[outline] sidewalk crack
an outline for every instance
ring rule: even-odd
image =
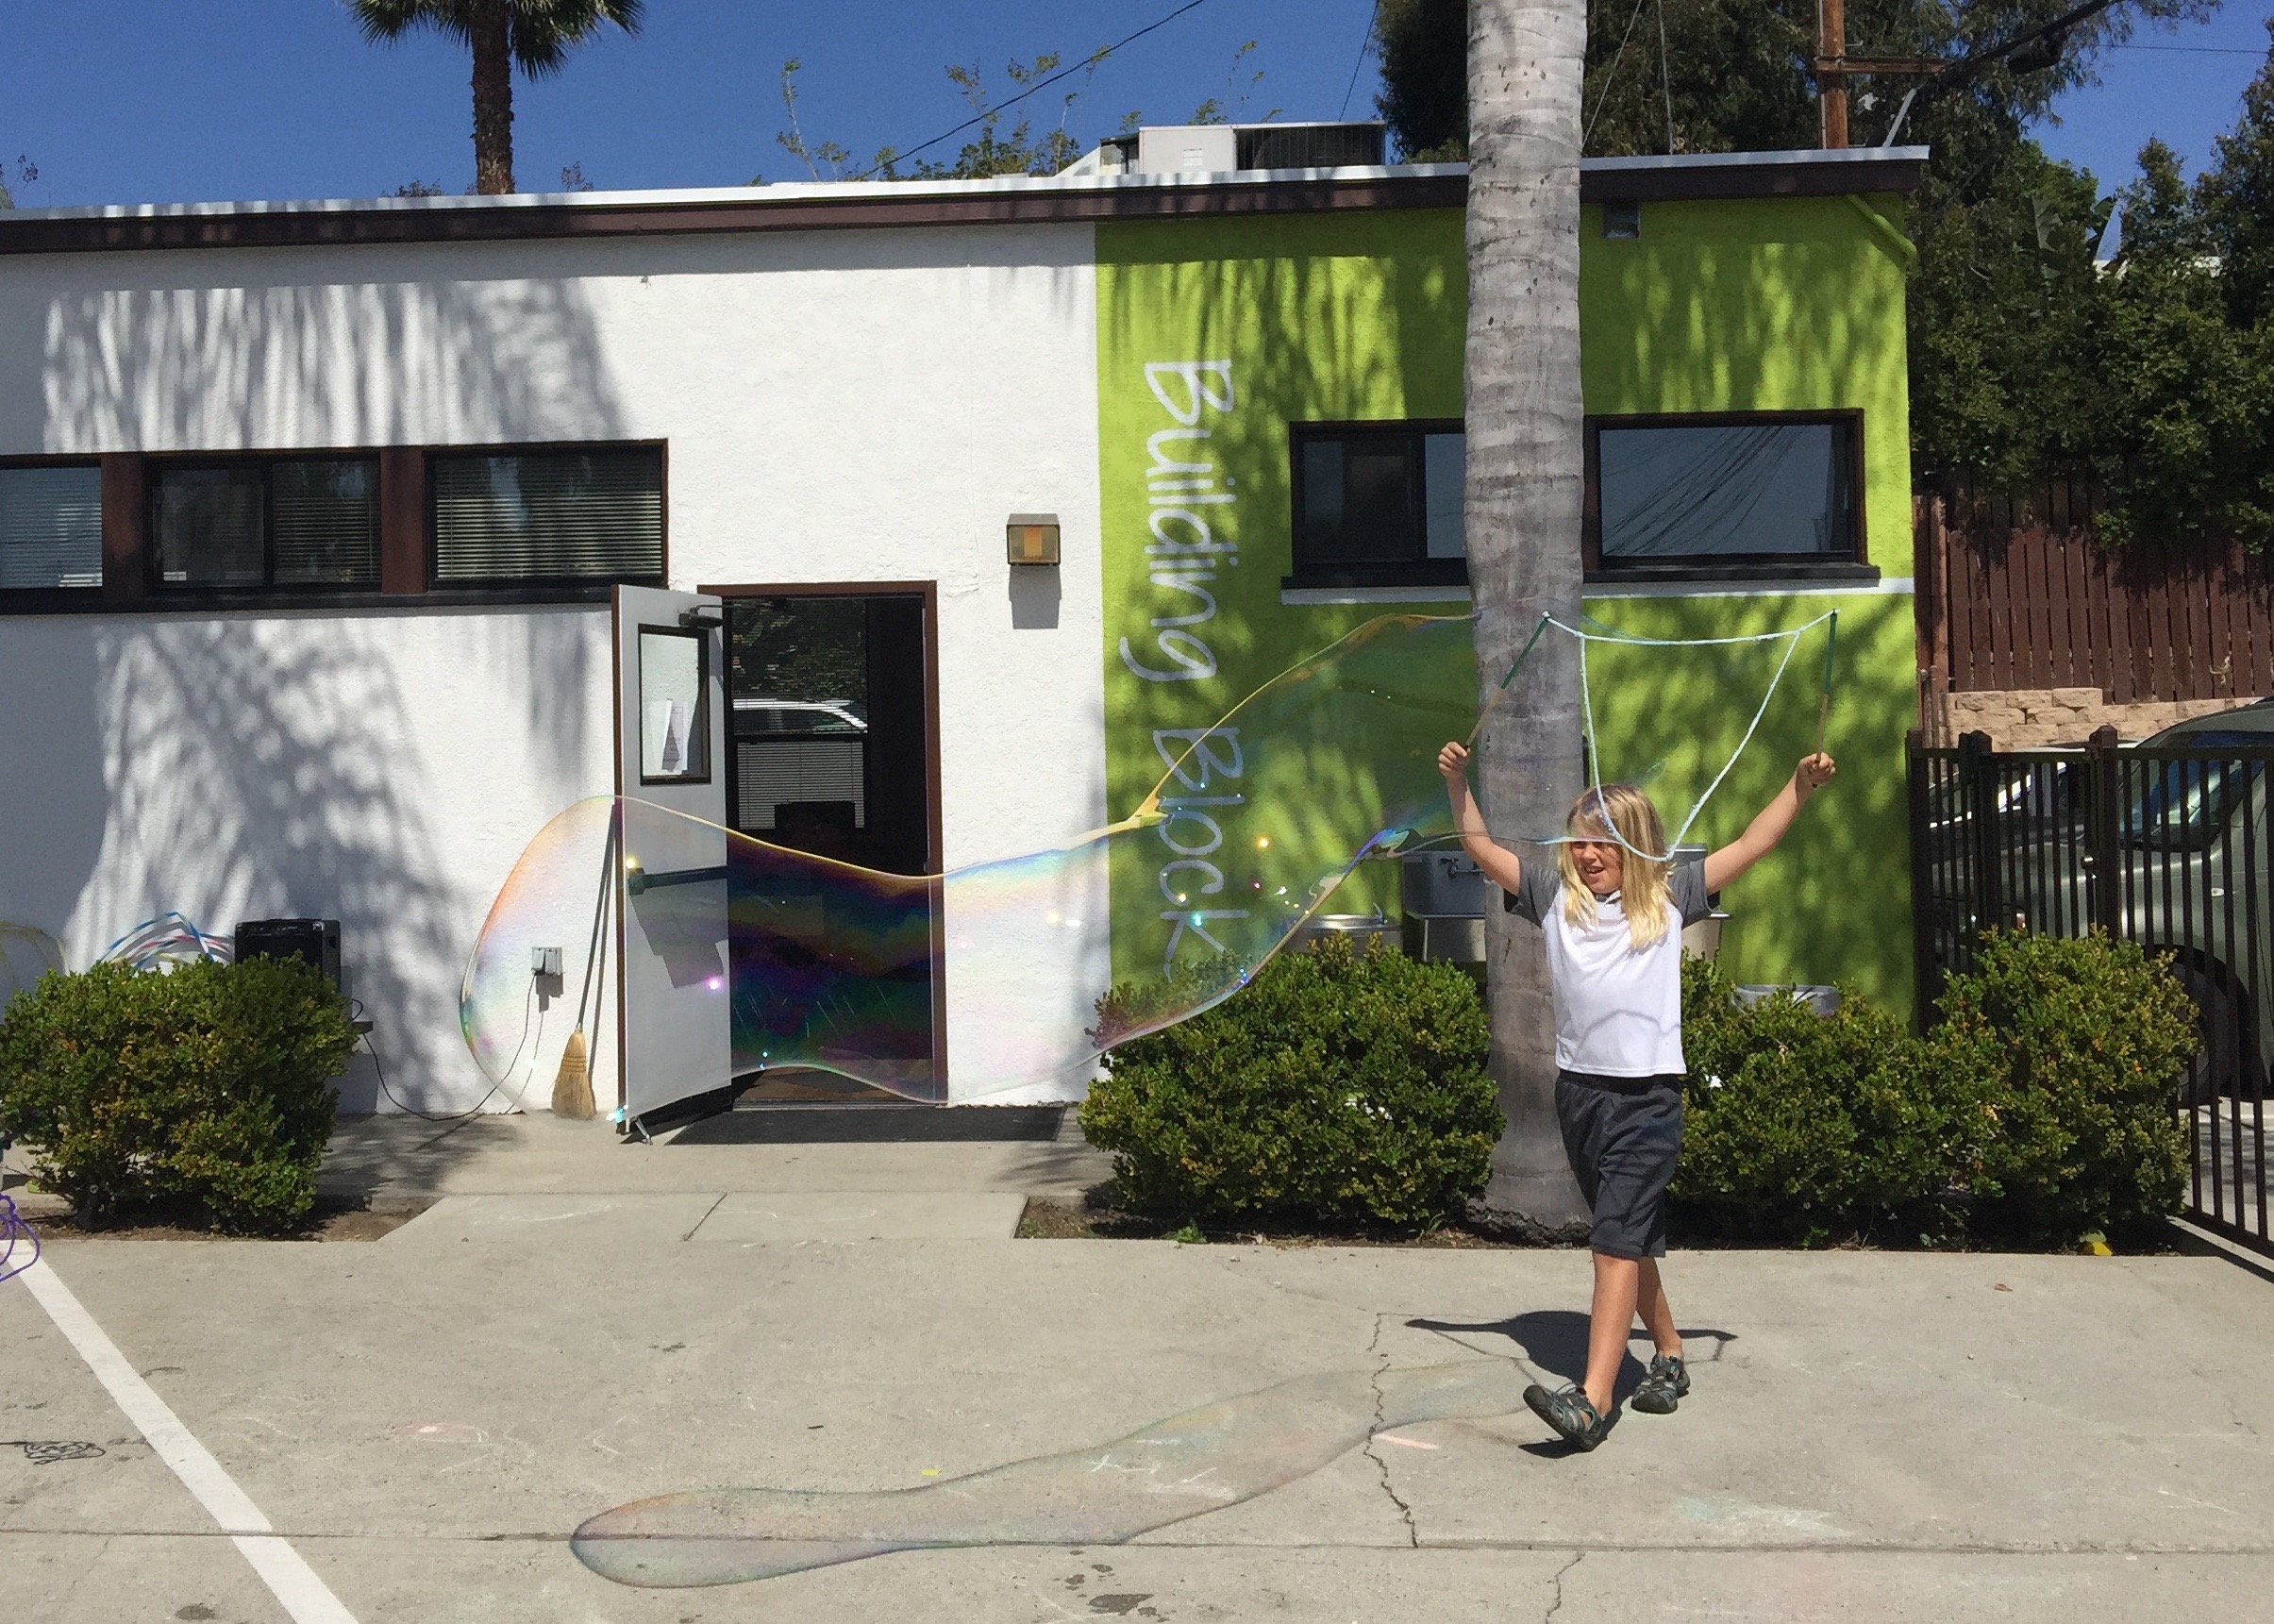
[[[1388,1357],[1379,1348],[1386,1314],[1379,1312],[1374,1314],[1374,1329],[1367,1351],[1372,1361],[1369,1378],[1374,1408],[1372,1422],[1363,1448],[1364,1454],[1376,1466],[1382,1490],[1397,1510],[1406,1531],[1411,1548],[1419,1549],[1417,1527],[1410,1505],[1399,1497],[1393,1485],[1386,1459],[1379,1453],[1374,1435],[1384,1429],[1385,1398],[1380,1378],[1387,1365]]]
[[[1576,1568],[1583,1559],[1586,1552],[1581,1550],[1575,1553],[1571,1559],[1553,1575],[1554,1595],[1551,1604],[1545,1615],[1543,1624],[1549,1624],[1563,1603],[1563,1581],[1565,1576]]]

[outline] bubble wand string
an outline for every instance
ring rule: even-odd
[[[1825,748],[1831,694],[1837,630],[1837,610],[1829,611],[1828,639],[1820,697],[1815,754],[1821,757]]]
[[[1513,680],[1517,671],[1552,621],[1552,614],[1544,611],[1530,636],[1499,684],[1492,697],[1496,698],[1498,694],[1505,691]],[[1473,746],[1483,726],[1490,710],[1492,701],[1489,697],[1480,711],[1477,721],[1463,742],[1464,747]]]

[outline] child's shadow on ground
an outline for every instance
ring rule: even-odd
[[[1589,1316],[1571,1310],[1542,1310],[1490,1322],[1451,1322],[1422,1318],[1407,1320],[1408,1326],[1463,1339],[1496,1336],[1508,1337],[1528,1363],[1562,1381],[1576,1382],[1583,1379],[1588,1350]],[[1734,1333],[1714,1329],[1681,1327],[1686,1362],[1693,1366],[1718,1363],[1726,1345],[1737,1339]],[[1614,1390],[1617,1401],[1623,1405],[1647,1373],[1647,1359],[1636,1359],[1631,1349],[1623,1364]],[[1577,1452],[1561,1439],[1518,1446],[1530,1453],[1557,1457]],[[1471,1339],[1463,1344],[1485,1352]],[[1632,1336],[1646,1337],[1638,1327]]]

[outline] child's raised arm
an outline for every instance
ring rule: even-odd
[[[1508,893],[1515,893],[1521,882],[1521,867],[1518,856],[1495,843],[1470,795],[1465,774],[1471,752],[1461,743],[1446,743],[1440,754],[1437,764],[1446,783],[1455,827],[1464,851],[1491,881]]]
[[[1704,862],[1705,889],[1712,894],[1738,878],[1777,845],[1800,810],[1815,791],[1833,777],[1837,766],[1829,755],[1817,751],[1800,759],[1787,783],[1756,816],[1737,841],[1712,852]]]

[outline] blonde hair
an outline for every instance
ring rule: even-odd
[[[1640,950],[1657,944],[1668,931],[1670,862],[1649,855],[1665,850],[1665,838],[1660,813],[1647,795],[1632,784],[1615,783],[1589,790],[1575,801],[1565,820],[1567,834],[1580,840],[1614,842],[1621,846],[1620,894],[1632,948]],[[1597,900],[1580,873],[1572,844],[1568,840],[1558,847],[1558,860],[1564,889],[1563,906],[1566,917],[1576,928],[1592,923]]]

